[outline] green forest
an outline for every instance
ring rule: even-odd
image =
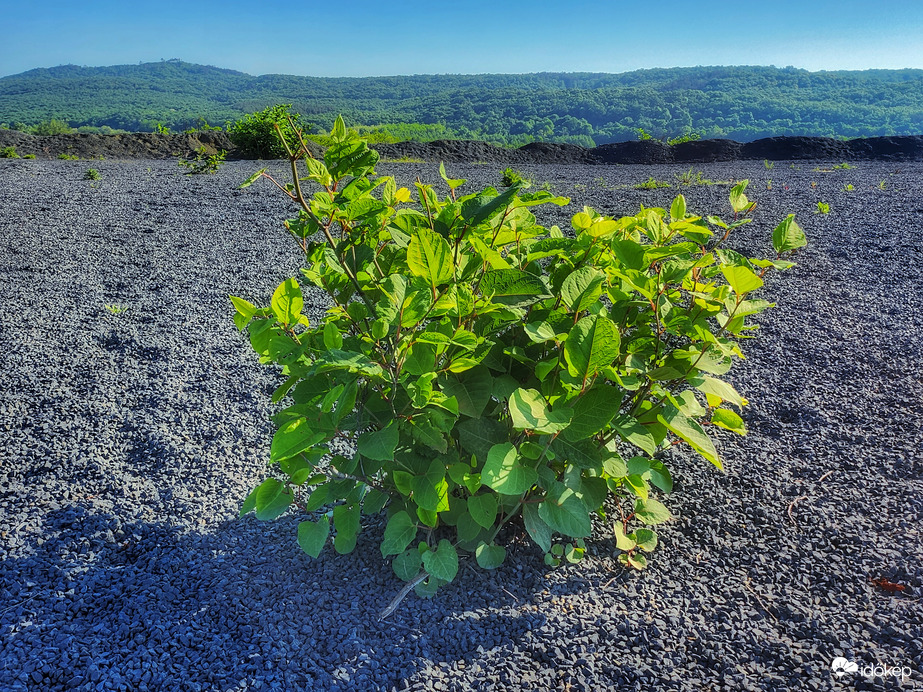
[[[73,127],[152,132],[160,126],[179,131],[209,124],[219,126],[278,103],[289,104],[315,132],[326,132],[340,113],[349,124],[394,140],[477,139],[516,147],[532,141],[564,142],[588,146],[639,138],[639,130],[659,139],[687,136],[748,141],[774,135],[810,135],[846,138],[923,133],[923,69],[811,72],[790,67],[701,67],[639,70],[620,74],[570,73],[431,75],[355,78],[318,78],[275,74],[258,76],[176,60],[108,67],[58,66],[0,78],[0,125],[20,129],[57,119]]]

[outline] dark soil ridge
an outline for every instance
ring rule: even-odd
[[[657,140],[633,141],[601,145],[591,149],[569,144],[531,143],[515,150],[477,141],[441,140],[426,143],[410,142],[372,145],[384,159],[436,162],[531,164],[642,164],[703,163],[761,159],[772,161],[803,160],[842,160],[923,161],[923,135],[838,140],[826,137],[784,136],[765,138],[745,143],[722,139],[692,141],[671,146]],[[161,159],[192,156],[203,147],[210,155],[224,149],[231,159],[247,158],[236,154],[236,148],[224,132],[210,131],[182,134],[134,133],[107,135],[83,134],[36,136],[16,131],[0,129],[0,149],[13,146],[19,156],[31,155],[45,159],[56,158],[64,154],[84,159],[102,158],[119,159]]]

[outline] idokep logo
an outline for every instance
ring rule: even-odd
[[[858,674],[866,678],[883,677],[900,677],[902,683],[911,676],[912,670],[907,666],[891,666],[880,664],[861,666],[855,662],[842,657],[835,657],[831,664],[831,669],[836,678],[842,678],[848,674]]]

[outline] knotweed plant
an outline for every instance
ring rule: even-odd
[[[427,182],[400,188],[392,177],[373,175],[379,155],[338,118],[323,160],[313,158],[298,133],[284,138],[293,179],[285,185],[259,170],[244,186],[264,175],[297,203],[300,213],[284,224],[305,257],[301,275],[281,282],[266,306],[232,296],[236,321],[263,363],[280,367],[282,380],[271,399],[280,406],[269,451],[270,476],[248,496],[241,511],[269,521],[294,507],[304,514],[297,540],[307,554],[317,557],[329,542],[338,553],[352,552],[366,516],[386,522],[380,549],[397,575],[424,596],[457,577],[460,556],[469,555],[484,569],[497,568],[508,555],[500,531],[518,522],[552,563],[578,560],[595,526],[609,526],[625,566],[642,569],[658,541],[654,527],[672,516],[662,500],[674,487],[662,453],[680,442],[717,467],[723,466],[709,431],[719,428],[746,433],[739,411],[748,401],[722,378],[742,355],[737,341],[756,328],[748,322],[771,304],[755,297],[768,270],[792,267],[784,257],[807,241],[791,215],[773,231],[774,258],[749,258],[721,246],[753,208],[739,183],[730,194],[735,222],[690,214],[681,195],[667,208],[642,208],[637,215],[611,219],[585,207],[572,217],[572,233],[542,226],[531,210],[541,205],[567,205],[570,200],[542,191],[526,193],[518,186],[459,193],[466,181],[449,178],[441,165],[445,197]],[[304,283],[325,291],[330,305],[321,321],[313,324],[304,313]]]

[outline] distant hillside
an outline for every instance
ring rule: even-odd
[[[218,126],[276,103],[290,103],[318,130],[327,130],[339,112],[353,125],[381,126],[403,139],[472,138],[518,146],[534,140],[576,143],[584,146],[636,139],[640,128],[659,139],[695,132],[704,138],[725,137],[741,141],[776,135],[852,137],[923,133],[923,70],[889,70],[810,72],[793,68],[755,67],[703,67],[641,70],[622,74],[548,73],[513,75],[424,75],[362,78],[324,78],[277,75],[252,76],[235,71],[171,60],[154,63],[93,68],[68,65],[0,78],[0,123],[33,125],[56,117],[75,126],[105,126],[133,131],[152,131],[159,122],[176,131],[192,127],[202,118]]]

